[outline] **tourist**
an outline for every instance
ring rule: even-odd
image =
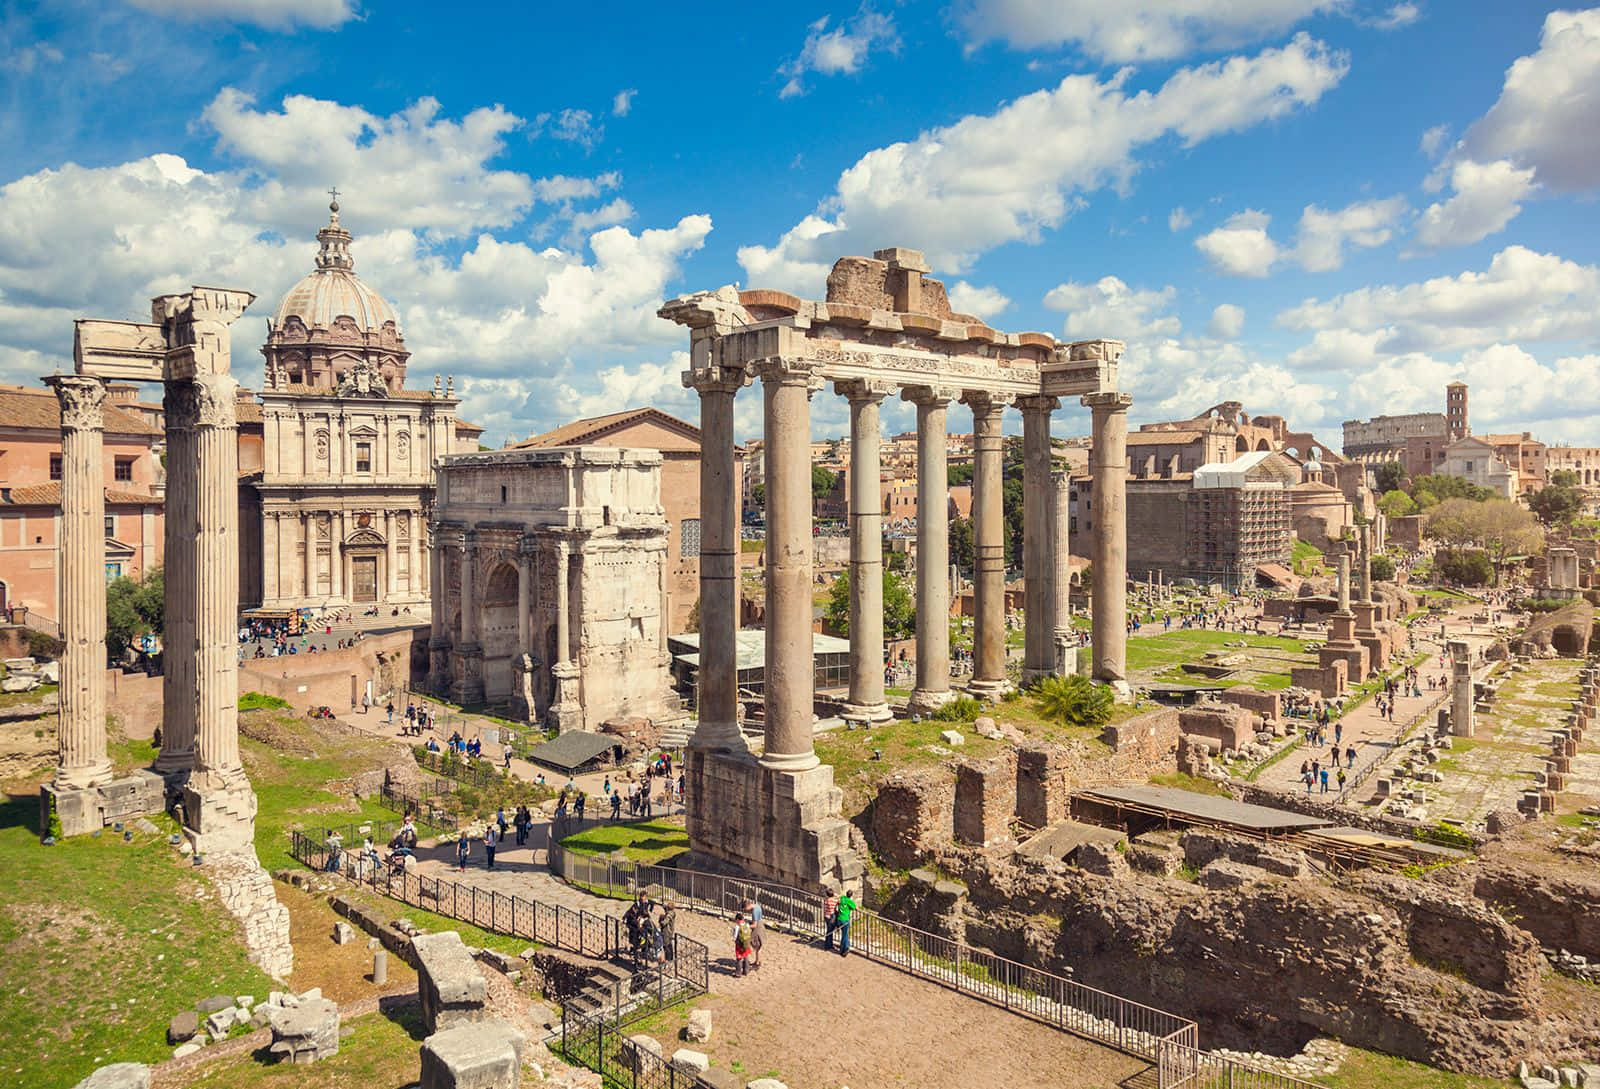
[[[509,771],[511,767],[511,762],[513,754],[513,750],[511,745],[508,743],[504,745],[503,754],[503,765],[505,769]]]
[[[735,914],[733,922],[732,936],[734,947],[736,977],[744,977],[748,971],[748,963],[751,951],[750,943],[751,939],[750,928],[742,912]]]
[[[339,872],[342,853],[342,837],[339,832],[332,830],[327,830],[326,837],[326,843],[328,854],[325,867],[328,872]]]
[[[611,816],[614,821],[620,819],[622,802],[620,792],[610,792],[610,798]]]
[[[1334,731],[1335,745],[1339,744],[1342,738],[1342,721],[1341,721],[1334,724]]]
[[[850,929],[852,918],[857,906],[848,889],[839,897],[837,909],[838,923],[838,930],[840,938],[839,952],[841,956],[847,956],[850,948]]]
[[[839,926],[838,913],[839,895],[830,892],[824,901],[823,910],[825,929],[825,949],[831,952],[834,948],[834,936]]]
[[[495,851],[504,833],[492,822],[486,824],[483,836],[486,858],[486,869],[490,870],[494,869]]]
[[[763,911],[759,903],[748,899],[745,903],[751,929],[752,969],[759,969],[761,960],[761,951],[764,938]]]
[[[503,842],[508,826],[508,821],[504,813],[503,805],[497,809],[496,820],[499,831],[499,837]]]
[[[1308,795],[1312,793],[1312,775],[1309,769],[1302,771],[1300,778],[1305,787]]]
[[[1320,781],[1321,793],[1328,793],[1330,777],[1329,768],[1323,767],[1320,772]]]
[[[675,960],[675,937],[676,913],[674,904],[669,899],[663,906],[659,922],[659,930],[661,942],[661,961],[667,961]]]
[[[612,785],[608,774],[603,781],[603,792],[608,796],[612,794]]]
[[[624,914],[623,921],[628,934],[628,946],[630,954],[637,960],[639,954],[643,922],[649,911],[649,903],[646,893],[639,892],[635,901]]]
[[[387,720],[387,725],[393,725],[394,720],[395,708],[392,700],[386,704]]]
[[[458,869],[462,872],[466,872],[470,851],[470,843],[467,831],[463,828],[460,832],[457,845]]]
[[[586,796],[582,791],[578,791],[576,795],[574,805],[577,819],[580,823],[584,820],[586,801]]]
[[[1353,768],[1354,760],[1356,756],[1356,750],[1352,742],[1345,750],[1346,762],[1347,767]]]
[[[1337,780],[1340,793],[1344,793],[1347,778],[1345,769],[1339,768],[1337,775]]]

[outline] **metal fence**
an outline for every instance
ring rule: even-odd
[[[568,1061],[588,1068],[601,1074],[607,1086],[629,1089],[708,1089],[708,1083],[695,1075],[675,1067],[668,1059],[634,1043],[620,1026],[610,1024],[604,1016],[569,1014],[563,1017],[560,1033],[560,1050]]]
[[[490,759],[481,757],[468,762],[453,753],[435,753],[424,748],[416,753],[417,763],[421,768],[472,786],[493,785],[508,781],[510,773]]]

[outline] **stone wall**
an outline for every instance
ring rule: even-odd
[[[1546,949],[1565,950],[1593,959],[1600,958],[1600,881],[1532,873],[1506,864],[1491,864],[1480,869],[1472,882],[1471,891],[1475,896],[1499,909],[1536,937]]]
[[[1101,777],[1147,778],[1152,772],[1170,770],[1175,760],[1181,733],[1179,711],[1174,708],[1162,708],[1106,727],[1101,737],[1113,752],[1111,764],[1100,772]]]
[[[131,740],[151,740],[162,719],[163,697],[163,678],[159,675],[147,675],[141,672],[125,672],[119,669],[108,669],[106,673],[107,711],[116,717],[125,738]]]
[[[1043,828],[1068,815],[1070,795],[1065,779],[1065,755],[1058,747],[1045,745],[1017,749],[1016,754],[1017,767],[1015,815],[1022,825],[1031,828]]]
[[[1207,703],[1185,708],[1179,712],[1179,727],[1181,735],[1202,737],[1215,741],[1222,750],[1237,750],[1254,739],[1260,722],[1257,716],[1241,707]]]
[[[297,711],[325,705],[339,713],[357,706],[368,680],[372,680],[375,693],[380,696],[390,688],[420,688],[425,678],[412,675],[412,646],[415,641],[427,642],[429,628],[419,627],[367,637],[351,647],[285,657],[248,659],[239,666],[239,688],[241,692],[257,691],[287,700]],[[331,637],[325,637],[330,644],[336,641]]]
[[[954,837],[958,842],[985,848],[1011,840],[1010,822],[1016,812],[1017,794],[1017,759],[1014,751],[1009,751],[988,761],[962,761],[957,765],[954,804]]]
[[[932,847],[952,841],[954,834],[955,778],[942,768],[933,771],[895,775],[880,787],[866,814],[866,827],[870,841],[883,864],[895,869],[906,869],[918,865]]]
[[[1234,705],[1256,714],[1269,723],[1281,718],[1281,693],[1254,690],[1246,687],[1239,686],[1223,690],[1217,697],[1221,702]]]
[[[1295,687],[1306,688],[1326,698],[1336,698],[1342,695],[1347,687],[1348,664],[1344,659],[1331,660],[1324,666],[1291,667],[1291,684]]]

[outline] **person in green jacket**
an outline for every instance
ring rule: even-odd
[[[827,921],[827,929],[824,948],[831,952],[834,948],[834,935],[837,930],[839,937],[839,952],[841,956],[848,956],[850,944],[850,924],[857,905],[850,893],[846,890],[839,897]]]

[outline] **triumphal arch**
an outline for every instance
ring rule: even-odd
[[[811,396],[829,387],[850,404],[851,678],[846,717],[867,724],[890,717],[884,698],[879,414],[882,400],[895,393],[917,407],[918,473],[916,680],[909,710],[927,713],[950,700],[947,414],[953,401],[971,409],[975,440],[974,497],[976,619],[972,694],[993,698],[1006,690],[1002,421],[1008,405],[1022,412],[1024,447],[1025,681],[1074,668],[1075,652],[1069,638],[1067,481],[1052,463],[1049,419],[1064,397],[1077,397],[1092,410],[1094,523],[1093,676],[1125,691],[1127,395],[1117,390],[1118,340],[1060,342],[1046,333],[1001,333],[975,317],[952,312],[944,287],[917,251],[895,248],[838,260],[827,279],[826,299],[812,302],[780,291],[724,288],[669,301],[658,314],[691,330],[691,366],[682,379],[702,397],[699,723],[685,764],[692,848],[704,855],[805,887],[850,885],[858,876],[830,767],[821,764],[813,749]],[[753,756],[739,732],[736,660],[738,531],[733,424],[735,395],[754,380],[761,382],[764,410],[766,547],[764,752]]]

